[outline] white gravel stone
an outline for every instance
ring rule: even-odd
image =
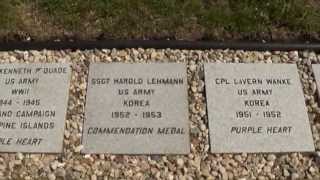
[[[48,175],[48,179],[51,180],[55,180],[56,178],[56,176],[55,175],[51,173],[51,174]]]
[[[276,158],[277,157],[273,154],[269,154],[267,158],[268,161],[274,161]]]
[[[177,160],[177,164],[179,167],[183,167],[184,163],[184,160],[180,158],[178,159]]]

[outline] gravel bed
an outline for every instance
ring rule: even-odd
[[[320,110],[316,86],[310,64],[320,63],[320,55],[313,52],[306,51],[302,52],[295,51],[287,52],[265,52],[222,50],[175,50],[165,49],[161,50],[147,49],[137,49],[113,50],[106,49],[102,50],[72,51],[68,50],[60,51],[24,51],[0,52],[0,63],[64,62],[70,63],[72,68],[72,74],[68,108],[64,138],[64,148],[62,154],[44,154],[0,153],[0,179],[22,179],[26,180],[39,179],[47,179],[51,180],[60,179],[70,180],[75,179],[101,180],[114,179],[166,179],[170,180],[177,179],[181,180],[202,179],[256,179],[260,180],[269,179],[320,179]],[[80,154],[82,146],[80,141],[82,134],[88,67],[91,62],[118,62],[135,63],[168,62],[184,62],[188,63],[189,99],[189,118],[191,142],[191,153],[187,155],[142,155],[136,156],[103,154],[91,155]],[[207,117],[205,100],[203,62],[230,63],[296,63],[298,66],[306,102],[317,153],[251,154],[211,154],[209,150]]]

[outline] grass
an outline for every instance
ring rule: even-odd
[[[62,39],[66,37],[81,39],[181,39],[193,40],[206,39],[214,40],[218,39],[253,38],[264,38],[260,36],[265,34],[267,38],[272,35],[281,40],[284,34],[294,34],[292,38],[296,38],[302,34],[319,37],[320,31],[320,3],[315,0],[198,0],[83,0],[1,0],[0,7],[0,31],[5,32],[23,32],[36,40],[44,40],[56,38]],[[1,36],[6,36],[3,32]]]
[[[15,11],[16,2],[9,0],[0,0],[2,1],[0,4],[0,13],[1,11],[0,18],[0,30],[9,30],[12,28],[14,28],[16,20]]]

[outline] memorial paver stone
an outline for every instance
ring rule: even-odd
[[[33,64],[1,64],[0,67],[0,152],[24,152],[47,153],[55,153],[62,152],[64,131],[66,115],[70,77],[71,73],[69,64],[62,64],[54,63],[50,64],[44,63],[35,63]]]
[[[205,77],[210,138],[211,150],[212,153],[229,153],[252,152],[281,152],[314,151],[314,145],[303,93],[299,77],[297,68],[295,64],[216,64],[210,63],[205,65]]]
[[[90,64],[87,93],[86,116],[83,134],[83,153],[102,153],[125,154],[184,154],[189,153],[190,146],[189,137],[188,113],[187,77],[185,64],[172,63],[135,64],[113,63],[108,64],[98,63]]]
[[[313,64],[312,66],[313,72],[315,79],[318,91],[317,91],[318,93],[319,98],[320,96],[320,90],[319,92],[320,86],[320,64]]]

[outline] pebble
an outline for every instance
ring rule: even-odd
[[[283,169],[283,175],[286,177],[290,176],[290,174],[288,170],[287,169]]]
[[[76,165],[76,166],[72,168],[76,171],[82,172],[85,172],[85,168],[84,167],[80,165]]]
[[[316,170],[314,167],[310,167],[309,170],[310,173],[313,174],[317,171]]]
[[[291,178],[292,179],[298,179],[299,178],[299,174],[297,173],[292,173]]]
[[[156,52],[152,52],[151,55],[150,59],[151,58],[153,60],[157,57],[157,53]]]
[[[83,149],[83,145],[81,145],[77,146],[74,150],[75,152],[79,152]]]
[[[210,176],[210,170],[208,166],[205,166],[201,171],[201,172],[203,176],[208,177]]]
[[[272,62],[277,63],[278,63],[282,60],[281,59],[278,55],[272,55],[272,56],[271,60],[272,58]]]
[[[59,162],[58,161],[54,161],[52,162],[50,167],[54,170],[56,170],[58,168],[59,164]]]
[[[180,158],[178,159],[177,160],[177,164],[179,167],[183,167],[184,165],[184,160]]]
[[[197,67],[195,64],[194,65],[190,65],[189,69],[191,69],[189,70],[193,72],[196,71]]]
[[[24,157],[22,153],[17,153],[16,155],[18,160],[22,160]]]
[[[268,161],[274,161],[276,158],[276,156],[272,154],[269,154],[267,158]]]
[[[54,172],[56,172],[56,176],[59,177],[65,177],[66,176],[66,172],[63,168],[59,168]]]
[[[48,176],[48,179],[51,180],[55,180],[56,178],[56,176],[52,173],[51,172]]]
[[[227,180],[228,179],[228,175],[224,167],[223,168],[222,166],[218,168],[219,172],[221,175],[223,180]]]
[[[91,180],[97,180],[97,176],[96,175],[92,175],[91,178]]]

